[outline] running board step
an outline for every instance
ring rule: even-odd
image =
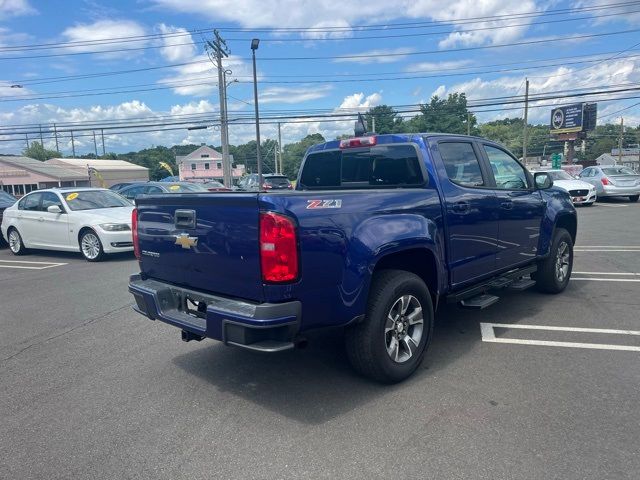
[[[526,290],[527,289],[535,285],[536,283],[535,281],[529,278],[521,278],[521,279],[514,282],[508,287],[509,290],[520,291]]]
[[[474,297],[463,300],[459,302],[459,303],[462,308],[471,309],[477,310],[484,309],[496,303],[499,299],[499,297],[493,295],[487,294],[482,294]]]

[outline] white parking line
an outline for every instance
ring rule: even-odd
[[[570,281],[593,281],[616,282],[640,282],[640,279],[631,279],[611,278],[593,278],[595,277],[589,278],[575,277],[571,277]]]
[[[601,248],[593,248],[575,247],[573,252],[640,252],[640,247],[624,248],[609,249]]]
[[[533,325],[506,324],[488,323],[480,323],[481,333],[483,342],[501,343],[527,345],[548,346],[605,350],[632,351],[636,351],[640,352],[640,346],[573,342],[541,340],[515,339],[500,337],[496,338],[494,328],[557,331],[584,333],[592,333],[622,335],[640,336],[640,331],[611,329],[605,329]]]
[[[37,270],[41,270],[61,266],[68,265],[68,263],[48,262],[27,261],[17,260],[0,260],[0,268],[21,269]]]
[[[597,206],[610,207],[617,208],[624,207],[628,207],[629,205],[624,204],[622,205],[614,204],[596,203]]]
[[[609,275],[630,276],[640,276],[640,273],[632,272],[593,272],[575,271],[575,270],[571,272],[574,274],[595,275]]]

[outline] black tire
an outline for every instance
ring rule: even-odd
[[[634,195],[629,197],[630,202],[637,202],[639,200],[640,196],[640,195]]]
[[[13,227],[9,228],[7,233],[8,239],[9,248],[13,254],[19,256],[28,253],[21,236],[17,229]]]
[[[100,262],[104,257],[104,250],[99,237],[93,230],[87,229],[80,235],[79,242],[80,251],[85,259],[90,262]]]
[[[587,207],[591,207],[595,204],[595,200],[594,202],[586,203],[583,205]]]
[[[353,368],[364,376],[383,383],[397,383],[409,377],[419,366],[430,343],[433,331],[434,315],[431,297],[427,287],[420,277],[412,273],[399,270],[382,270],[374,275],[370,290],[366,313],[363,321],[348,328],[345,335],[347,353]],[[422,315],[421,321],[416,314],[413,324],[409,316],[409,307],[412,315],[419,307]],[[404,322],[404,333],[396,330],[395,326],[401,328]],[[403,298],[407,299],[408,307],[403,310],[404,304]],[[392,313],[398,317],[395,321],[391,321]],[[396,353],[393,360],[389,347]],[[416,331],[422,321],[420,332]],[[415,346],[418,333],[420,338]],[[388,322],[395,327],[389,328]]]
[[[572,238],[568,231],[562,228],[557,228],[554,233],[553,239],[549,254],[547,258],[538,264],[538,271],[532,276],[536,282],[536,287],[540,292],[556,294],[562,292],[568,284],[571,275],[573,263],[573,245]],[[562,267],[563,275],[558,272]],[[566,264],[566,270],[563,268]]]

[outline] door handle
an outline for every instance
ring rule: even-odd
[[[470,207],[469,203],[465,201],[461,201],[456,203],[452,205],[452,210],[457,213],[464,213],[468,211]]]
[[[510,210],[513,208],[513,203],[510,201],[506,201],[501,203],[501,208],[505,209]]]

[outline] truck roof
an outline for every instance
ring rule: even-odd
[[[420,138],[445,137],[459,138],[480,140],[487,141],[481,137],[458,134],[430,132],[429,133],[413,133],[391,134],[378,134],[372,133],[364,135],[364,137],[373,136],[377,137],[377,144],[405,143],[408,142],[416,141]],[[334,140],[314,145],[308,149],[308,153],[312,152],[339,148],[340,144],[340,140]]]

